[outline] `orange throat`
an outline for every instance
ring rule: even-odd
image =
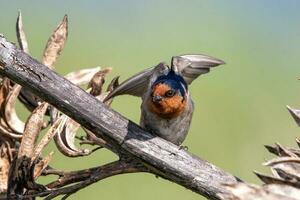
[[[167,91],[171,89],[167,84],[160,83],[155,86],[152,91],[152,96],[159,96],[163,97],[163,99],[157,102],[153,102],[151,97],[150,99],[149,97],[148,106],[151,112],[162,118],[169,119],[174,118],[180,115],[184,110],[186,106],[186,99],[184,99],[181,95],[177,94],[171,97],[166,97],[165,95]]]
[[[179,116],[184,110],[186,106],[186,100],[183,100],[183,97],[177,95],[171,98],[166,98],[161,101],[157,103],[155,103],[151,100],[150,99],[149,105],[150,111],[154,113],[158,116],[165,119],[171,119]]]

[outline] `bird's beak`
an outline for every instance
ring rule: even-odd
[[[152,101],[156,103],[160,102],[163,98],[162,96],[157,95],[152,97]]]

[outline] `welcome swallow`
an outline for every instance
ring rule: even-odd
[[[141,112],[140,125],[147,130],[179,146],[184,140],[189,130],[194,108],[194,104],[188,90],[188,85],[192,83],[197,77],[210,71],[210,68],[224,64],[224,61],[205,55],[196,54],[194,55],[184,55],[172,57],[171,63],[171,67],[164,63],[159,63],[157,66],[149,68],[133,76],[122,83],[113,91],[108,95],[104,101],[116,96],[126,94],[142,97]]]

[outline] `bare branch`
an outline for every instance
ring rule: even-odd
[[[98,167],[66,173],[56,181],[51,183],[46,186],[49,188],[58,188],[63,187],[55,191],[50,194],[46,199],[51,199],[58,196],[58,195],[67,194],[68,196],[100,180],[113,176],[120,174],[139,172],[147,172],[148,170],[140,164],[135,162],[131,162],[125,161],[120,160]],[[68,185],[75,182],[79,182],[79,183],[66,187],[62,186]]]
[[[118,113],[110,109],[95,98],[80,88],[53,72],[48,68],[18,49],[12,44],[6,41],[4,37],[0,37],[0,74],[7,76],[28,89],[34,94],[53,105],[99,137],[113,145],[126,155],[141,163],[148,168],[151,172],[177,183],[211,199],[217,199],[226,198],[230,193],[224,185],[237,182],[236,178],[213,165],[181,149],[177,146],[166,141],[147,132],[134,123],[125,118]]]

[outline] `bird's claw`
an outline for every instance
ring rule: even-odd
[[[179,146],[179,150],[183,150],[187,151],[188,150],[188,146]]]

